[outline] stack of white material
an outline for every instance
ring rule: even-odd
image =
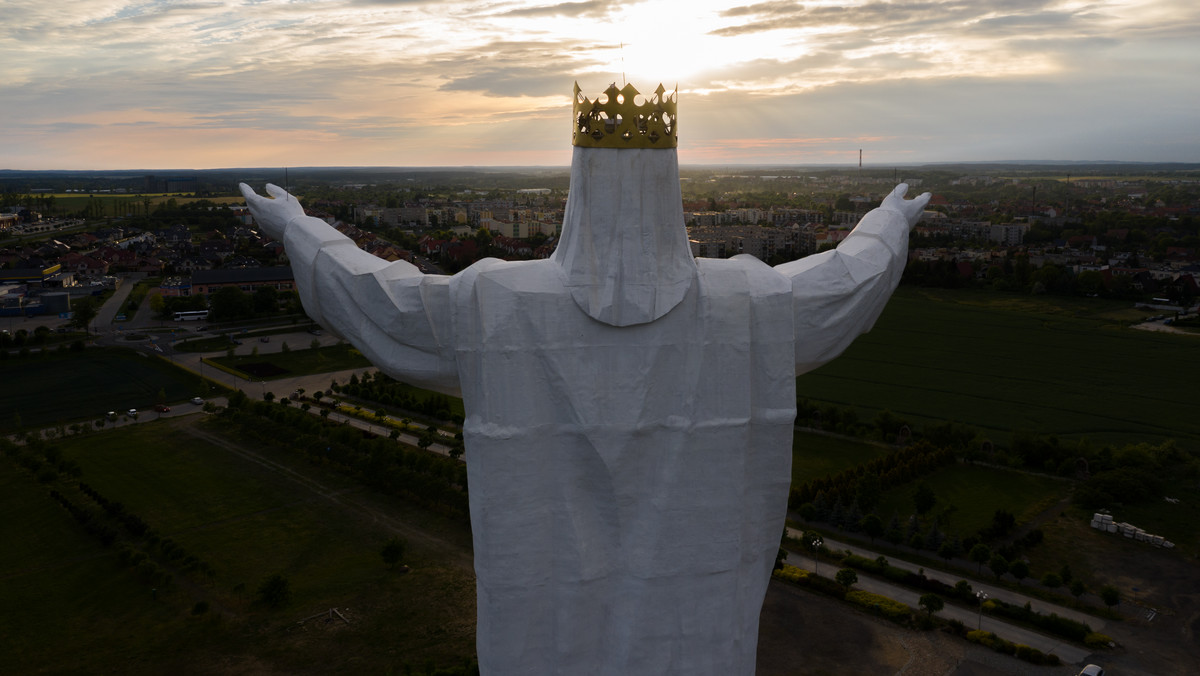
[[[1117,532],[1117,526],[1113,521],[1112,516],[1107,514],[1095,513],[1091,522],[1091,527],[1108,532],[1113,533]]]
[[[1114,522],[1111,515],[1094,513],[1091,523],[1091,527],[1110,533],[1119,533],[1125,537],[1150,544],[1159,547],[1172,548],[1176,545],[1162,536],[1148,533],[1142,529],[1128,522]]]

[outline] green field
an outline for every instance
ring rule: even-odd
[[[79,463],[86,482],[213,567],[215,576],[176,573],[176,583],[156,591],[82,530],[46,493],[51,486],[70,494],[72,481],[43,486],[8,460],[0,459],[0,508],[22,517],[0,522],[0,604],[11,610],[0,615],[0,650],[8,673],[194,673],[196,664],[221,673],[267,663],[280,673],[402,673],[405,663],[419,669],[427,662],[455,667],[473,655],[474,588],[468,565],[450,564],[445,552],[412,540],[404,560],[413,570],[404,576],[383,566],[378,549],[393,532],[389,524],[417,523],[442,535],[449,546],[469,558],[469,536],[462,525],[444,523],[386,500],[340,478],[303,464],[282,470],[272,463],[289,460],[258,447],[253,458],[237,453],[236,440],[208,441],[219,429],[196,420],[147,423],[60,441],[63,456]],[[255,602],[257,586],[274,572],[289,578],[293,601],[283,609],[271,610]],[[315,621],[301,628],[295,622],[336,606],[352,623]],[[193,605],[208,602],[209,612],[194,616]],[[186,432],[190,423],[200,424],[201,438]]]
[[[994,513],[998,509],[1006,510],[1014,515],[1018,524],[1024,523],[1065,496],[1070,486],[1069,482],[1051,477],[976,465],[955,464],[940,469],[929,476],[884,492],[879,506],[875,511],[887,519],[894,514],[903,519],[915,512],[912,496],[917,486],[922,482],[928,484],[938,498],[930,515],[944,516],[942,530],[964,536],[973,534],[990,524]]]
[[[199,377],[173,367],[164,361],[130,350],[118,348],[89,348],[83,352],[49,353],[43,356],[31,356],[23,359],[11,358],[0,362],[0,412],[0,432],[13,431],[15,413],[24,427],[47,426],[79,419],[99,417],[109,410],[121,411],[131,408],[146,409],[155,404],[159,390],[165,393],[167,402],[175,402],[207,393],[207,389]]]
[[[1175,438],[1185,449],[1200,450],[1200,418],[1194,414],[1195,373],[1200,373],[1200,342],[1194,337],[1127,329],[1133,318],[1145,315],[1127,307],[1099,300],[1039,299],[972,292],[948,292],[903,288],[893,298],[872,331],[858,339],[840,358],[798,379],[798,395],[816,402],[855,408],[860,420],[869,421],[885,409],[920,426],[945,419],[973,426],[998,443],[1006,445],[1014,433],[1029,432],[1117,445]]]

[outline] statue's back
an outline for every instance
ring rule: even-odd
[[[579,309],[554,262],[483,262],[455,277],[451,287],[457,360],[467,415],[465,430],[480,609],[479,643],[495,673],[582,674],[753,674],[758,613],[782,530],[789,482],[794,399],[791,284],[755,258],[743,257],[726,261],[700,261],[697,278],[683,301],[666,315],[650,323],[618,328],[596,321]]]

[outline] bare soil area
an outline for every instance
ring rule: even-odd
[[[1094,661],[1111,665],[1114,673],[1151,675],[1188,674],[1200,673],[1200,562],[1181,551],[1159,549],[1131,539],[1098,532],[1068,513],[1049,520],[1042,525],[1047,542],[1069,543],[1070,556],[1075,562],[1071,568],[1083,571],[1091,578],[1089,587],[1098,587],[1100,583],[1114,584],[1121,593],[1120,611],[1125,618],[1123,622],[1109,622],[1102,632],[1115,639],[1120,648],[1108,654],[1096,655]]]
[[[772,580],[760,620],[757,676],[841,676],[847,674],[902,674],[906,676],[999,676],[1022,675],[1066,676],[1076,674],[1079,666],[1038,667],[936,631],[925,632],[901,627],[800,587]]]

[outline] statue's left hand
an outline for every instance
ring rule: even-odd
[[[904,215],[910,227],[919,220],[925,207],[931,198],[931,193],[926,192],[911,200],[905,200],[904,196],[909,188],[907,184],[901,183],[882,201],[881,208],[897,211]]]
[[[297,199],[278,186],[271,184],[266,184],[266,192],[274,199],[269,199],[259,195],[246,184],[240,183],[239,187],[256,222],[263,231],[272,238],[282,241],[285,229],[288,223],[297,217],[305,215],[302,207]]]

